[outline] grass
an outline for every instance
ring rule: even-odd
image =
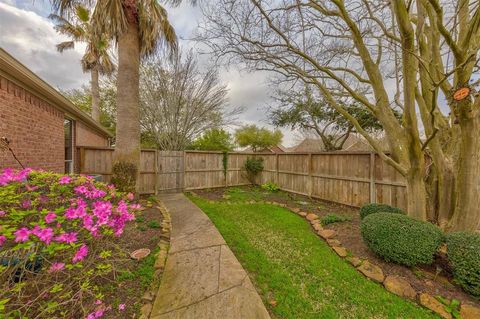
[[[351,266],[332,252],[330,248],[311,231],[309,226],[303,219],[283,208],[264,204],[227,204],[219,202],[214,203],[199,197],[190,198],[210,217],[253,280],[273,318],[317,319],[340,318],[438,318],[437,316],[413,303],[389,293],[380,285],[366,279]]]
[[[132,271],[128,270],[119,272],[118,281],[133,280],[139,280],[144,288],[149,288],[155,278],[154,274],[156,270],[154,266],[156,258],[156,256],[161,248],[156,247],[152,253],[140,261],[139,265]]]

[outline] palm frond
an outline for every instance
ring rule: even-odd
[[[144,56],[148,56],[150,55],[159,49],[166,48],[170,53],[172,55],[176,53],[178,46],[177,37],[174,29],[168,19],[168,14],[165,8],[160,5],[156,0],[144,0],[139,2],[138,13],[138,20],[140,36],[141,49]]]
[[[83,23],[88,23],[90,19],[89,14],[89,10],[86,8],[80,5],[79,4],[76,8],[76,15],[80,21],[85,22]]]
[[[56,45],[57,51],[62,52],[69,49],[73,49],[74,47],[74,41],[64,41],[66,42],[62,42]]]
[[[127,18],[124,11],[122,4],[122,0],[98,0],[92,17],[92,24],[96,26],[94,29],[95,37],[102,39],[107,38],[105,35],[117,36],[122,33],[126,31],[128,24]]]

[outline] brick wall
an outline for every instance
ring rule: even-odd
[[[76,146],[87,146],[104,147],[108,146],[108,139],[104,136],[103,136],[89,128],[80,122],[76,122],[76,126],[75,143]]]
[[[6,136],[11,142],[11,146],[19,159],[26,167],[41,168],[47,170],[58,172],[64,172],[64,114],[48,103],[33,95],[27,91],[4,78],[0,76],[0,137]],[[9,152],[0,151],[0,169],[7,167],[11,167],[20,168]]]

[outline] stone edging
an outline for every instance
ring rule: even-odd
[[[141,315],[138,319],[148,319],[152,310],[153,305],[152,304],[155,299],[164,269],[170,245],[171,227],[171,218],[169,213],[165,206],[161,203],[157,201],[157,208],[161,213],[163,217],[161,225],[162,234],[161,234],[159,243],[157,244],[160,249],[156,256],[154,267],[155,268],[154,283],[153,285],[155,288],[148,291],[143,295],[142,300],[145,302],[141,308]]]
[[[452,315],[445,310],[445,305],[432,296],[426,293],[417,292],[410,284],[407,280],[399,276],[385,276],[382,269],[367,259],[361,259],[355,256],[351,255],[338,239],[335,239],[337,232],[331,229],[327,229],[322,226],[320,221],[318,215],[301,211],[300,208],[295,208],[287,207],[283,204],[273,202],[272,205],[285,207],[292,212],[306,219],[311,225],[317,235],[324,239],[334,252],[342,258],[344,258],[354,267],[367,278],[383,285],[386,290],[403,298],[416,302],[420,305],[434,312],[443,318],[448,319],[453,319]],[[476,319],[480,318],[480,308],[467,304],[460,305],[460,315],[462,319]]]

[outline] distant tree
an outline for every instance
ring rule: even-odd
[[[154,142],[159,149],[168,150],[183,150],[204,132],[210,129],[234,123],[236,115],[242,110],[238,108],[228,108],[227,89],[220,81],[217,68],[209,67],[205,72],[199,71],[198,63],[193,54],[189,53],[183,58],[179,53],[172,60],[168,60],[160,53],[142,63],[140,83],[141,122],[142,136],[149,137],[150,142]]]
[[[260,128],[255,125],[246,125],[236,130],[235,134],[235,138],[237,143],[240,147],[249,147],[255,152],[264,150],[270,147],[281,143],[283,135],[279,130],[272,131],[265,128]]]
[[[214,128],[207,131],[201,136],[194,141],[191,146],[192,149],[199,150],[224,151],[232,151],[234,147],[234,143],[233,143],[231,134],[223,129]]]
[[[116,92],[115,77],[108,77],[100,80],[99,91],[99,123],[113,134],[115,134],[116,126]],[[92,92],[90,88],[85,85],[77,89],[62,91],[63,95],[79,108],[85,112],[90,113],[92,109]]]
[[[287,127],[293,130],[300,129],[307,133],[313,132],[321,140],[326,151],[342,150],[344,144],[350,135],[357,132],[353,124],[338,112],[321,96],[314,96],[310,90],[306,89],[303,93],[293,92],[280,92],[279,97],[280,107],[272,109],[270,118],[273,125],[280,127]],[[355,102],[349,104],[339,101],[348,112],[354,116],[364,130],[371,133],[381,131],[382,127],[378,120],[365,108]]]

